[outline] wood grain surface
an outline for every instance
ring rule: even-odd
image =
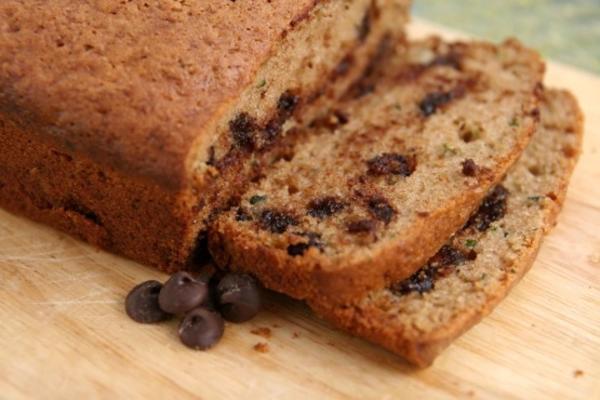
[[[0,210],[0,399],[81,399],[104,398],[150,399],[333,398],[367,399],[450,398],[515,398],[600,399],[600,77],[551,63],[548,68],[547,85],[570,88],[578,97],[586,115],[585,150],[574,175],[566,204],[557,227],[547,238],[532,270],[493,314],[454,343],[429,369],[417,371],[407,365],[399,358],[375,346],[333,330],[301,304],[277,295],[269,295],[266,310],[250,323],[227,326],[223,341],[210,352],[195,352],[182,347],[176,336],[176,321],[154,326],[141,326],[128,319],[123,310],[123,297],[135,283],[152,278],[164,280],[166,276],[127,260],[107,254],[50,229]],[[441,29],[419,20],[410,27],[413,37]],[[258,328],[270,328],[269,338],[251,333]],[[253,348],[258,343],[267,343],[268,351],[260,352]]]

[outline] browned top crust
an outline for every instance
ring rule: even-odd
[[[188,2],[173,0],[131,0],[126,2],[115,0],[1,0],[0,5],[0,112],[10,113],[15,119],[38,125],[39,131],[67,150],[83,152],[98,161],[107,163],[135,175],[152,179],[166,186],[179,187],[185,181],[189,153],[198,137],[212,134],[203,130],[251,81],[255,72],[270,55],[278,41],[318,4],[319,0],[281,0],[277,1],[229,0],[208,0]]]

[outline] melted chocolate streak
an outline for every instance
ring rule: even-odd
[[[415,292],[422,294],[430,291],[434,289],[436,280],[449,274],[456,268],[468,260],[472,260],[476,259],[477,255],[473,250],[467,253],[448,245],[444,245],[436,255],[430,259],[426,266],[422,268],[406,280],[391,285],[389,289],[394,294],[400,296]],[[479,208],[471,217],[463,229],[476,229],[477,231],[484,232],[489,228],[492,222],[502,219],[506,212],[506,206],[509,193],[507,189],[502,185],[498,185],[492,190],[484,200]]]

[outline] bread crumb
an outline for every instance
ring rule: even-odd
[[[258,328],[251,330],[251,332],[252,334],[260,336],[266,339],[268,339],[271,337],[272,333],[270,328],[266,327],[258,327]]]
[[[258,352],[263,353],[267,353],[269,350],[269,346],[268,344],[263,342],[259,342],[254,345],[253,349]]]
[[[300,337],[300,334],[296,332],[293,332],[293,336],[291,337],[296,338]]]
[[[579,369],[575,370],[573,374],[575,378],[578,378],[583,376],[584,375],[584,371],[583,371]]]
[[[600,251],[590,254],[588,258],[590,262],[591,263],[595,265],[600,265]]]

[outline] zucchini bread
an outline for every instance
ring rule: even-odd
[[[489,313],[501,301],[532,265],[544,234],[553,226],[566,194],[569,179],[580,151],[582,140],[582,115],[575,99],[566,91],[548,90],[541,107],[541,126],[522,156],[501,184],[495,187],[466,225],[432,258],[415,274],[407,280],[396,283],[386,289],[372,292],[353,305],[333,307],[325,302],[313,302],[311,306],[333,324],[385,347],[419,366],[429,365],[437,355],[455,339]]]
[[[173,0],[93,1],[53,0],[4,0],[0,2],[0,206],[54,226],[104,248],[171,272],[189,264],[198,238],[213,213],[229,204],[270,158],[275,156],[288,126],[300,115],[310,115],[309,110],[336,97],[363,70],[385,36],[400,36],[408,16],[409,0],[301,0],[293,1],[211,0],[187,2]]]
[[[329,117],[318,119],[290,154],[267,168],[262,179],[251,185],[238,206],[216,218],[209,231],[209,249],[218,266],[254,274],[267,287],[299,299],[322,299],[327,302],[341,304],[410,276],[438,250],[450,236],[463,225],[488,192],[505,174],[527,145],[539,118],[538,103],[544,66],[538,55],[511,39],[498,46],[485,43],[445,43],[437,37],[407,45],[403,42],[394,43],[395,54],[353,85]]]

